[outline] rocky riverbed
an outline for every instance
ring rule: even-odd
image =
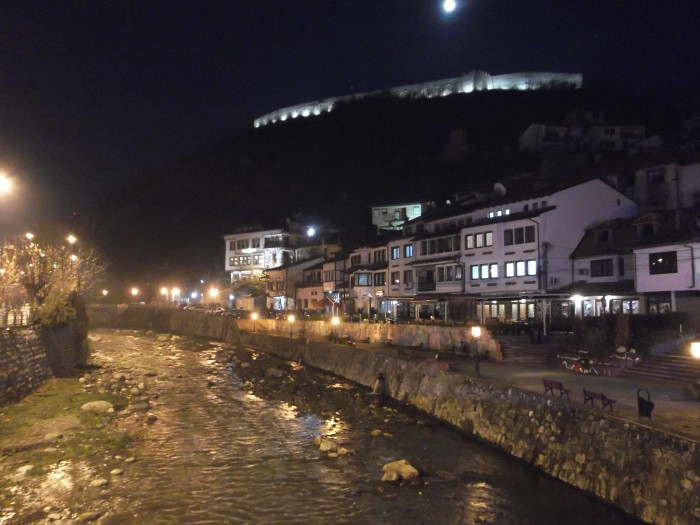
[[[470,441],[421,414],[387,402],[363,388],[308,368],[302,363],[285,362],[249,349],[185,337],[145,332],[103,330],[91,333],[92,356],[88,365],[67,377],[51,380],[41,390],[17,404],[0,408],[0,524],[61,523],[322,523],[555,523],[632,523],[636,522],[475,442]]]

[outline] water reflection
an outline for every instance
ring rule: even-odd
[[[500,523],[530,525],[565,522],[569,525],[635,523],[575,491],[450,430],[419,413],[393,405],[374,406],[367,390],[294,363],[278,362],[267,355],[235,349],[236,362],[252,362],[248,369],[216,360],[217,347],[200,348],[181,340],[178,360],[168,359],[173,349],[150,351],[146,337],[128,364],[136,375],[147,371],[157,373],[158,402],[151,410],[159,417],[155,424],[141,427],[142,436],[132,444],[137,462],[125,472],[125,483],[114,483],[104,492],[85,490],[85,482],[104,470],[105,458],[93,457],[86,465],[63,462],[50,467],[39,496],[26,494],[43,502],[74,500],[73,507],[86,508],[85,495],[117,502],[99,519],[102,525],[130,523],[167,524],[303,523],[364,524],[445,523]],[[406,458],[422,473],[416,483],[400,485],[381,482],[383,464]],[[319,451],[312,441],[318,435],[333,438],[353,453],[336,458]],[[94,358],[101,362],[119,354],[119,348],[106,345],[97,347]],[[271,366],[286,372],[282,378],[265,377]],[[3,512],[0,525],[12,523],[9,510]],[[381,436],[370,435],[375,428],[383,431]]]

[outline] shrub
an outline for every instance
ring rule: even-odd
[[[52,292],[46,298],[43,304],[37,308],[35,315],[36,322],[46,327],[50,327],[64,325],[76,319],[76,310],[72,305],[68,295],[57,292]]]

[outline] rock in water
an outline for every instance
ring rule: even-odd
[[[404,459],[396,461],[384,465],[382,481],[388,481],[411,480],[417,478],[419,474],[418,470],[407,461],[407,460]]]

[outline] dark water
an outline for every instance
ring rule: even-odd
[[[476,523],[584,525],[614,523],[639,523],[600,503],[414,411],[398,406],[375,405],[367,390],[322,373],[243,349],[235,351],[237,362],[224,364],[214,358],[222,349],[186,340],[155,348],[152,337],[129,341],[128,350],[123,349],[125,336],[112,333],[96,348],[95,359],[133,374],[151,373],[149,389],[160,394],[152,411],[159,418],[133,446],[136,459],[123,478],[109,487],[109,510],[100,519],[100,524],[223,524],[254,523],[285,524],[304,523],[403,524],[407,523],[468,524]],[[383,464],[399,459],[407,459],[422,473],[417,483],[403,485],[381,482]],[[332,436],[353,454],[330,459],[312,443],[316,435]],[[285,372],[282,378],[264,376],[271,366]],[[373,429],[382,429],[388,436],[370,437]],[[240,361],[252,363],[241,369]]]

